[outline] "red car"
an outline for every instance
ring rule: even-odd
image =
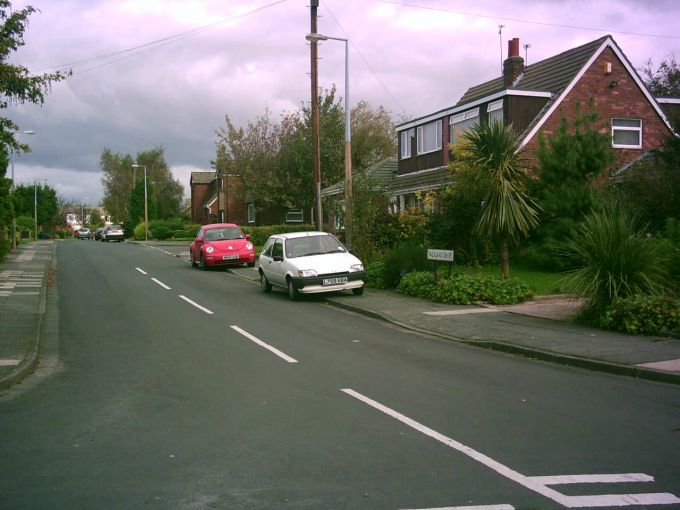
[[[248,234],[244,234],[239,225],[227,223],[203,225],[198,232],[195,240],[190,245],[190,257],[192,266],[199,266],[204,270],[213,267],[242,265],[246,264],[250,267],[255,266],[255,250]]]

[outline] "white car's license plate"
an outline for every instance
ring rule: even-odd
[[[348,279],[347,277],[337,277],[335,278],[329,278],[323,279],[322,284],[323,286],[340,284],[347,283]]]
[[[235,255],[229,255],[223,256],[223,260],[234,260],[239,258],[239,255],[237,254],[233,254]]]

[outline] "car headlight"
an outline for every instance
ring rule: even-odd
[[[317,271],[312,269],[305,269],[301,270],[298,270],[298,275],[301,277],[314,277],[318,275]]]
[[[247,251],[253,250],[253,244],[251,243],[246,243],[245,247]]]
[[[215,248],[212,246],[207,246],[205,249],[206,253],[211,254],[214,252]]]
[[[349,271],[352,272],[359,272],[364,271],[364,266],[361,264],[353,264],[352,266],[351,264]]]

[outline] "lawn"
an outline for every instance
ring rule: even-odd
[[[534,269],[519,262],[514,264],[511,261],[510,270],[510,278],[516,278],[529,285],[536,295],[543,295],[564,294],[566,291],[561,284],[561,280],[565,277],[563,273],[556,273]],[[479,273],[500,275],[500,265],[492,265],[475,268],[476,267],[459,267],[458,270],[469,273]]]

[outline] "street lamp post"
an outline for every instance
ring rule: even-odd
[[[349,98],[349,64],[348,39],[323,35],[318,33],[311,33],[306,36],[307,40],[311,42],[315,41],[332,40],[343,41],[345,44],[345,97],[344,101],[345,117],[345,159],[344,163],[345,191],[345,242],[347,247],[351,249],[352,243],[352,220],[353,204],[352,181],[351,144],[351,128]]]
[[[16,249],[16,212],[13,208],[12,223],[12,234],[11,247],[13,250]],[[12,196],[14,196],[15,190],[14,165],[14,148],[11,151],[11,175],[12,187],[11,185]],[[12,133],[17,134],[24,134],[31,135],[36,133],[32,130],[25,130],[23,131],[16,131]]]
[[[34,180],[34,228],[35,228],[34,232],[34,236],[37,241],[38,233],[38,228],[37,209],[38,211],[37,202],[37,183],[40,182],[46,182],[46,180],[42,179],[44,180]]]
[[[148,212],[147,189],[147,169],[146,165],[133,164],[132,167],[133,169],[140,168],[140,167],[144,169],[144,204],[145,226],[145,241],[148,241]]]

